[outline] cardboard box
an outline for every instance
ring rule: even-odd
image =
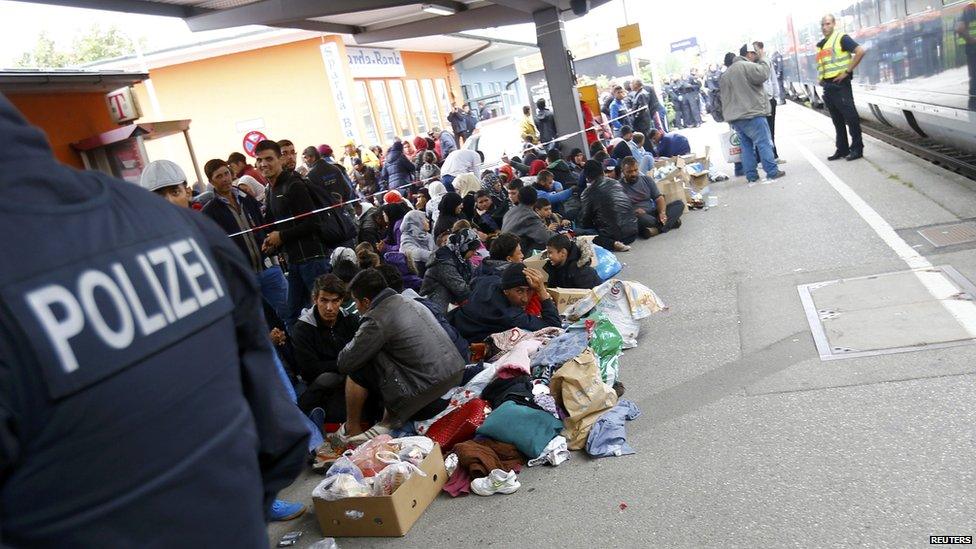
[[[568,307],[574,303],[592,294],[592,289],[551,288],[547,288],[556,306],[559,313],[563,314]]]
[[[538,270],[542,273],[544,282],[548,282],[548,275],[543,267],[549,261],[541,254],[537,254],[524,259],[523,262],[527,268],[533,268]]]
[[[682,181],[674,177],[666,177],[665,179],[657,183],[658,188],[665,198],[666,202],[670,202],[676,200],[682,200],[685,206],[684,211],[687,212],[688,208],[688,196]]]
[[[333,537],[388,537],[405,535],[433,500],[437,497],[447,480],[443,457],[439,445],[435,444],[434,449],[421,463],[419,467],[427,476],[414,474],[390,496],[355,497],[332,501],[313,498],[314,509],[322,534]]]

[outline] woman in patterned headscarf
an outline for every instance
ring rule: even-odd
[[[451,234],[446,244],[436,250],[425,272],[420,294],[428,298],[439,306],[445,314],[450,303],[458,305],[466,301],[470,293],[469,283],[471,278],[472,268],[469,260],[476,252],[481,244],[476,232],[471,229],[462,229]]]

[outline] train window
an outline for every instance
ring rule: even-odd
[[[880,23],[877,0],[864,0],[859,3],[861,19],[861,25],[866,28],[876,26]]]
[[[899,17],[896,9],[896,0],[880,0],[880,22],[885,23],[896,20]]]
[[[857,5],[855,4],[844,9],[841,13],[841,28],[846,32],[853,32],[859,30],[861,26],[857,16]]]
[[[933,9],[931,4],[935,3],[934,0],[906,0],[906,10],[908,15],[919,13]]]

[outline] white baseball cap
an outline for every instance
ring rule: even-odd
[[[185,173],[175,162],[168,160],[158,160],[150,163],[143,171],[140,178],[140,186],[150,191],[154,191],[161,188],[181,184],[185,184],[187,180]]]

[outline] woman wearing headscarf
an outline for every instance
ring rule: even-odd
[[[461,304],[467,299],[470,293],[469,283],[471,278],[472,268],[469,259],[475,254],[481,243],[475,231],[471,229],[464,229],[451,234],[446,244],[436,250],[430,263],[427,267],[421,287],[420,294],[428,298],[439,306],[444,314],[450,304]]]
[[[443,197],[447,192],[446,187],[439,181],[432,181],[427,187],[430,197],[425,206],[425,210],[428,216],[436,225],[439,215],[439,204]]]
[[[404,215],[400,228],[401,234],[399,244],[400,252],[415,263],[425,264],[429,262],[431,254],[436,250],[434,239],[430,231],[430,224],[424,212],[413,210]]]
[[[456,177],[453,181],[453,185],[457,193],[463,197],[470,193],[474,193],[481,189],[481,182],[475,174],[471,173],[465,173]]]
[[[396,202],[387,204],[381,207],[385,213],[388,221],[388,230],[385,239],[387,245],[386,250],[395,250],[398,242],[401,230],[400,223],[406,214],[411,211],[410,206],[403,202]]]
[[[450,232],[454,224],[460,219],[463,202],[462,197],[456,193],[446,193],[442,198],[438,206],[439,214],[436,221],[433,233],[436,241],[445,233]]]

